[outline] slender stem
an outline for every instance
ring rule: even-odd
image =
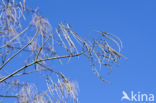
[[[0,70],[10,61],[17,55],[27,47],[29,46],[37,35],[39,31],[38,28],[37,30],[34,37],[33,37],[31,41],[22,48],[16,53],[5,62],[0,68]]]
[[[13,41],[25,32],[32,26],[30,25],[18,34],[12,39],[2,46],[0,48],[3,48],[7,46]]]
[[[46,58],[38,60],[38,62],[50,60],[57,59],[67,58],[72,57],[79,56],[85,53],[85,51],[82,52],[74,55],[59,56],[58,57]]]
[[[19,72],[30,66],[40,62],[43,61],[49,60],[58,59],[66,58],[79,56],[83,54],[84,52],[83,50],[83,52],[73,55],[61,56],[57,57],[47,58],[35,61],[29,64],[24,66],[12,73],[5,77],[0,80],[0,84],[1,83],[6,80],[10,78],[11,77],[12,77]]]
[[[36,63],[34,61],[33,63],[26,65],[19,69],[7,76],[0,80],[0,84],[1,83],[7,79],[13,76],[17,73],[30,66]]]
[[[41,51],[42,50],[44,46],[50,38],[52,36],[50,35],[45,41],[43,44],[40,48],[37,54],[36,59],[37,60]]]
[[[5,98],[3,97],[10,98],[18,98],[18,96],[12,96],[4,95],[0,95],[0,97],[1,97]]]

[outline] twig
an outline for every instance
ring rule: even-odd
[[[16,53],[5,62],[0,68],[0,70],[10,61],[17,55],[27,47],[30,45],[38,33],[38,28],[37,30],[34,37],[32,39],[29,43],[22,48]]]
[[[73,55],[61,56],[57,57],[47,58],[35,61],[31,63],[24,66],[12,73],[0,80],[0,84],[1,83],[11,77],[12,77],[19,72],[30,66],[40,62],[43,61],[57,59],[67,58],[70,57],[74,57],[82,55],[82,54],[86,52],[84,50],[83,52]]]
[[[0,97],[1,97],[5,98],[3,97],[10,98],[18,98],[18,96],[14,96],[4,95],[0,95]]]

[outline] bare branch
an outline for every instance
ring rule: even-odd
[[[0,70],[10,61],[17,55],[27,47],[30,45],[37,35],[38,34],[38,30],[37,30],[32,40],[26,45],[22,48],[16,53],[5,62],[0,68]]]
[[[106,83],[110,83],[103,78],[102,72],[102,67],[106,67],[110,74],[112,71],[113,64],[118,64],[120,59],[124,57],[121,53],[121,50],[123,46],[120,38],[113,34],[101,31],[94,31],[95,38],[91,39],[84,39],[77,33],[73,30],[69,24],[60,23],[57,28],[53,30],[50,22],[45,17],[41,16],[38,9],[32,9],[26,6],[26,0],[1,0],[0,3],[0,62],[1,60],[0,73],[0,89],[3,90],[0,95],[1,98],[19,98],[16,100],[20,103],[27,103],[31,102],[36,103],[42,102],[43,103],[65,103],[68,98],[72,99],[74,103],[78,101],[75,85],[76,84],[66,78],[63,73],[55,71],[50,65],[48,65],[49,61],[59,60],[59,62],[55,62],[61,64],[64,60],[70,62],[71,58],[78,57],[84,55],[88,60],[91,68],[94,74],[101,80]],[[25,81],[23,85],[21,81],[25,74],[29,80],[28,74],[33,74],[35,71],[37,74],[42,73],[46,78],[47,90],[43,91],[42,93],[38,93],[38,91],[35,86],[26,82]],[[8,68],[13,65],[11,63],[14,59],[17,64],[15,68]],[[21,59],[20,64],[17,63],[19,62],[15,59],[16,57]],[[12,88],[16,88],[15,91],[9,89]],[[32,68],[29,70],[30,66]],[[56,76],[54,78],[51,76]]]

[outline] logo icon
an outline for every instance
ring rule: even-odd
[[[130,101],[130,99],[128,95],[125,91],[121,92],[123,93],[123,98],[122,96],[121,100],[127,99],[126,100]]]

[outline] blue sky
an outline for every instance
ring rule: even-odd
[[[122,93],[123,90],[129,94],[131,91],[145,93],[152,93],[156,95],[156,85],[155,81],[156,75],[156,68],[155,64],[156,62],[155,58],[156,48],[155,46],[156,42],[156,29],[155,31],[156,23],[156,5],[156,0],[32,0],[34,1],[29,0],[27,5],[34,7],[38,7],[41,14],[47,18],[52,24],[54,26],[61,22],[69,23],[75,31],[85,38],[88,38],[90,32],[96,30],[112,33],[120,37],[123,42],[124,47],[121,53],[126,56],[129,60],[121,60],[120,64],[114,66],[112,73],[108,75],[104,75],[105,78],[111,82],[111,84],[104,83],[95,76],[92,72],[87,62],[87,60],[82,57],[79,61],[74,60],[69,64],[63,64],[61,67],[63,71],[70,80],[77,81],[79,85],[79,99],[80,103],[129,103],[131,102],[121,101]],[[101,69],[105,70],[105,66]]]

